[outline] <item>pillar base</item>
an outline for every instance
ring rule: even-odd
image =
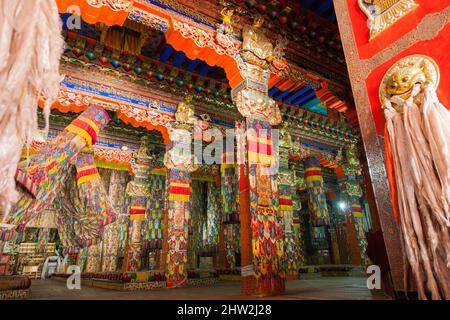
[[[177,278],[179,277],[174,278],[170,278],[170,276],[167,280],[167,288],[173,288],[186,287],[188,283],[187,278],[188,277],[182,278]]]
[[[287,280],[299,280],[299,278],[300,278],[298,274],[289,274],[291,275],[287,275]]]
[[[258,279],[252,276],[248,277],[242,277],[242,282],[241,280],[242,285],[241,290],[242,294],[252,296],[261,297],[265,297],[281,295],[285,293],[285,278],[280,278],[282,277],[277,278],[265,279],[260,278]]]

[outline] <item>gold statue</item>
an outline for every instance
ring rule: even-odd
[[[349,170],[357,175],[360,175],[362,171],[361,165],[359,160],[357,147],[355,143],[352,143],[346,151],[346,156],[348,167]]]
[[[251,26],[246,25],[243,29],[243,45],[242,50],[250,52],[255,55],[258,59],[267,61],[269,63],[273,62],[274,56],[274,49],[272,44],[267,38],[261,28],[264,22],[264,18],[261,16],[257,16]]]
[[[291,135],[290,135],[287,122],[285,122],[281,125],[280,132],[280,142],[283,146],[288,147],[292,147],[293,145]]]
[[[175,120],[180,123],[183,124],[194,124],[197,122],[197,118],[195,117],[195,113],[191,105],[192,99],[193,99],[192,95],[187,95],[184,101],[179,104],[177,110],[175,114]]]

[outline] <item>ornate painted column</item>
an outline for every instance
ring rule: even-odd
[[[297,245],[296,252],[297,250],[297,256],[296,256],[298,267],[305,265],[305,260],[304,237],[301,231],[300,214],[302,207],[301,202],[297,193],[297,188],[304,185],[304,178],[300,177],[295,177],[295,184],[293,188],[292,195],[293,211],[293,232],[294,240]],[[300,276],[298,273],[297,271],[297,275]]]
[[[208,183],[207,198],[207,214],[206,235],[207,233],[206,245],[210,248],[212,252],[217,252],[219,241],[219,232],[221,220],[220,218],[221,206],[219,201],[220,191],[219,186],[214,182]]]
[[[325,194],[323,186],[323,176],[319,160],[313,157],[311,157],[305,160],[305,179],[308,191],[309,196],[309,200],[311,215],[311,220],[312,224],[316,227],[320,227],[324,226],[328,224],[328,211]]]
[[[288,280],[294,280],[298,279],[298,276],[300,255],[298,243],[298,238],[295,233],[294,226],[294,215],[293,198],[292,196],[295,191],[295,174],[289,167],[289,155],[292,145],[292,141],[286,124],[285,123],[280,131],[279,160],[278,187],[279,189],[279,194],[280,210],[283,217],[284,254],[284,265]]]
[[[308,199],[310,214],[310,218],[312,229],[312,240],[318,244],[322,244],[326,242],[326,228],[329,224],[329,216],[323,184],[323,176],[319,160],[311,156],[310,158],[306,159],[304,164],[305,168],[305,178],[309,199]],[[320,249],[324,249],[323,245]]]
[[[221,235],[223,232],[223,253],[221,252],[222,248],[220,245],[219,248],[220,261],[223,255],[224,260],[220,267],[235,268],[236,264],[235,254],[238,249],[239,242],[237,240],[239,237],[239,218],[238,195],[238,182],[236,162],[233,145],[233,150],[227,150],[223,155],[223,162],[221,165],[221,184],[222,206],[222,210]],[[226,151],[226,146],[223,147]]]
[[[281,113],[276,103],[268,95],[268,81],[272,68],[285,67],[283,63],[282,52],[276,53],[272,45],[260,28],[264,20],[256,18],[251,26],[245,25],[242,32],[243,41],[241,50],[235,58],[239,66],[243,80],[232,91],[232,97],[239,111],[246,119],[238,126],[246,133],[238,133],[239,165],[239,174],[241,237],[242,290],[244,294],[254,294],[263,296],[281,294],[285,289],[285,274],[283,266],[284,243],[283,238],[283,217],[279,207],[277,173],[278,131],[273,132],[272,127],[281,123]]]
[[[346,179],[342,189],[346,196],[348,202],[347,233],[349,237],[351,235],[350,243],[356,243],[352,251],[352,260],[358,264],[363,264],[366,259],[365,251],[367,246],[367,241],[365,235],[363,224],[363,211],[361,205],[361,197],[364,195],[360,184],[356,177],[361,175],[361,166],[356,154],[356,145],[351,145],[347,151],[347,164],[344,168]]]
[[[133,180],[127,185],[126,193],[130,198],[129,221],[128,237],[125,262],[123,268],[127,271],[136,271],[140,269],[141,247],[142,246],[141,239],[142,228],[143,222],[146,218],[146,211],[147,201],[150,196],[149,179],[151,172],[151,157],[147,152],[146,139],[143,138],[139,149],[132,162],[132,168],[134,176]]]
[[[191,205],[191,174],[198,168],[194,162],[191,154],[192,134],[192,126],[190,125],[177,122],[173,127],[169,129],[169,133],[171,142],[168,147],[165,157],[164,162],[168,170],[168,200],[167,229],[166,233],[167,245],[165,265],[167,281],[167,287],[178,287],[187,285],[187,251]]]

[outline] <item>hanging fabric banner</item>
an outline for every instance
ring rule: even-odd
[[[24,228],[28,222],[34,218],[44,209],[54,201],[58,192],[64,184],[67,179],[70,165],[84,148],[95,143],[98,132],[103,129],[110,120],[108,115],[102,108],[92,105],[84,112],[70,125],[60,134],[32,157],[20,163],[16,175],[16,179],[28,192],[22,191],[19,200],[13,209],[9,223]]]
[[[323,187],[323,177],[321,168],[319,160],[315,158],[311,157],[305,161],[305,170],[306,184],[308,189],[310,209],[311,213],[311,220],[314,227],[319,227],[323,226],[328,225],[328,210],[326,202],[326,199]]]

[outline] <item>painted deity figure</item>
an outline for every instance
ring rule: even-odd
[[[359,160],[357,147],[356,144],[352,143],[346,151],[346,160],[347,158],[348,167],[354,174],[359,175],[361,174],[361,165]]]
[[[191,95],[187,95],[189,96],[186,96],[185,100],[178,105],[177,111],[175,114],[175,120],[180,123],[183,124],[195,124],[197,121],[197,117],[196,119],[195,114],[191,104],[193,98]]]
[[[248,25],[244,27],[242,35],[243,37],[243,42],[242,51],[250,52],[259,59],[271,63],[274,59],[274,49],[272,44],[267,38],[261,28],[264,22],[264,18],[258,15],[251,26]]]
[[[289,43],[288,39],[285,38],[280,35],[279,34],[277,44],[274,50],[274,59],[273,64],[276,69],[281,70],[285,69],[287,68],[287,64],[285,56],[285,52]]]
[[[234,9],[227,7],[225,7],[221,10],[220,14],[221,14],[223,19],[222,23],[219,27],[219,31],[223,33],[224,34],[233,34],[234,32],[233,25],[233,21]]]
[[[291,134],[289,132],[288,123],[286,122],[284,122],[281,127],[280,130],[280,143],[284,146],[288,147],[292,147],[293,145]]]

